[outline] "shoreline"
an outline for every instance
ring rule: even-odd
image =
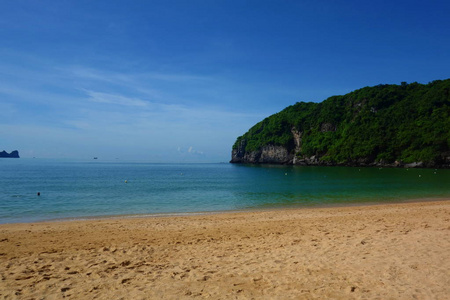
[[[296,210],[311,209],[330,208],[353,207],[358,207],[383,205],[409,203],[432,202],[446,201],[450,199],[450,197],[439,197],[435,198],[431,197],[426,197],[424,198],[408,198],[400,200],[357,202],[324,203],[307,205],[303,204],[298,204],[282,206],[275,206],[264,208],[248,208],[228,210],[210,211],[179,212],[157,213],[129,214],[90,216],[70,217],[50,219],[45,219],[27,222],[20,222],[0,223],[0,227],[4,225],[46,223],[70,222],[83,221],[110,220],[149,218],[182,217],[197,216],[205,216],[221,214],[246,213],[257,212],[262,212],[284,210]]]
[[[450,199],[434,201],[304,209],[286,209],[245,212],[230,212],[210,215],[101,219],[83,221],[0,224],[0,298],[37,298],[48,299],[68,297],[75,299],[109,299],[113,298],[138,299],[189,299],[194,298],[235,299],[304,299],[322,298],[344,299],[377,298],[384,299],[444,299],[450,292]]]

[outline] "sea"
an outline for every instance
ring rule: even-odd
[[[234,211],[371,204],[450,198],[450,170],[428,169],[282,166],[276,165],[246,165],[223,163],[199,164],[157,164],[153,163],[91,160],[87,161],[68,161],[24,158],[16,159],[0,159],[0,223],[13,223],[100,218],[205,214]]]

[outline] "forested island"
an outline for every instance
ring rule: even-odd
[[[16,150],[15,150],[10,153],[5,152],[7,151],[1,151],[0,154],[0,158],[20,158],[19,154],[20,153]]]
[[[233,146],[231,163],[315,165],[376,166],[393,166],[450,168],[450,79],[433,81],[428,84],[410,83],[403,82],[399,85],[383,84],[371,87],[365,87],[342,96],[333,96],[319,103],[307,102],[299,102],[259,122],[238,138]]]

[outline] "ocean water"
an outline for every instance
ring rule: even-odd
[[[126,215],[157,215],[273,208],[322,206],[327,205],[343,205],[363,203],[385,203],[427,198],[445,198],[450,196],[450,170],[329,167],[269,166],[256,166],[225,164],[162,164],[91,161],[83,162],[75,162],[20,158],[22,159],[0,159],[0,223],[32,222],[36,221]]]

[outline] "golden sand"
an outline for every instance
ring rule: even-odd
[[[177,217],[117,219],[0,225],[0,299],[188,299],[192,298],[229,299],[450,299],[450,199],[445,201],[351,207],[281,210]]]

